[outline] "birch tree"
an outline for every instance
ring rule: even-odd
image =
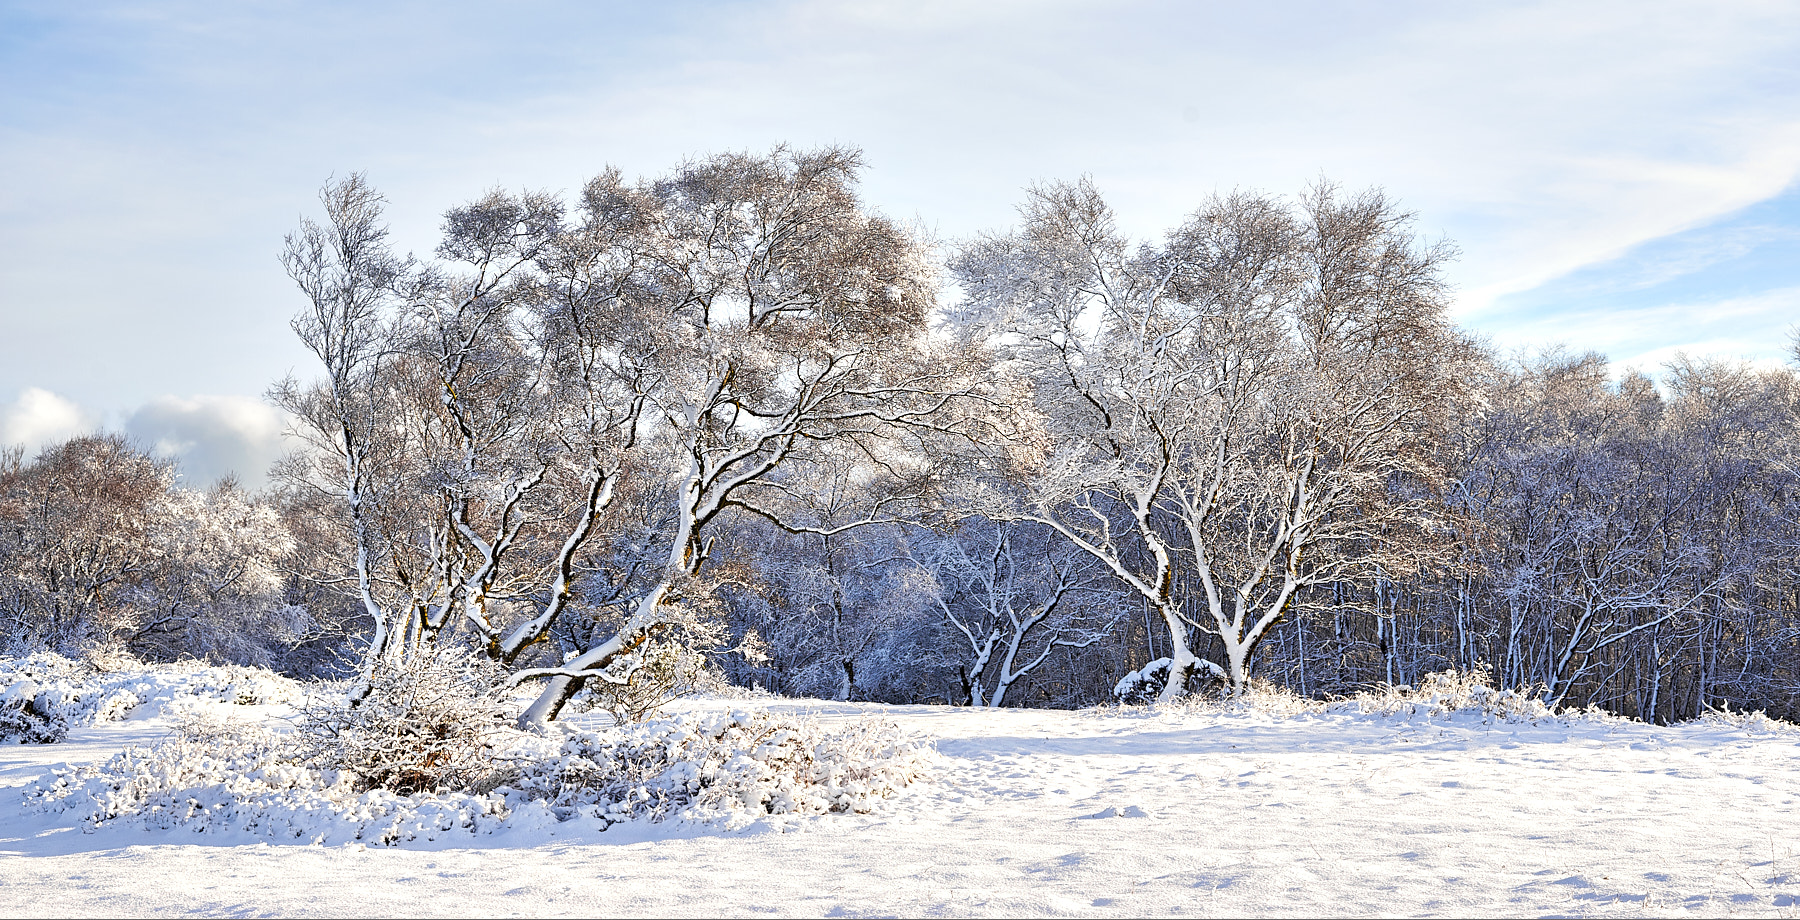
[[[370,621],[372,630],[354,697],[365,693],[375,662],[397,648],[398,627],[379,569],[396,541],[383,538],[378,518],[382,482],[392,483],[399,455],[391,410],[384,399],[396,353],[392,297],[395,286],[410,267],[387,247],[388,229],[382,218],[384,200],[361,174],[327,185],[319,194],[328,219],[324,226],[304,218],[299,231],[288,236],[281,263],[308,301],[292,322],[293,330],[324,367],[325,378],[309,386],[290,376],[271,389],[269,398],[296,421],[290,431],[313,452],[287,469],[317,489],[335,486],[345,501],[354,561],[347,585]]]
[[[1002,708],[1012,687],[1043,667],[1055,654],[1085,650],[1108,636],[1123,614],[1124,606],[1116,590],[1103,582],[1092,558],[1033,533],[1028,525],[1009,525],[973,518],[962,521],[952,535],[924,534],[913,539],[912,560],[930,577],[931,599],[939,614],[966,646],[961,671],[969,704],[978,707]]]
[[[1243,193],[1210,201],[1160,246],[1131,246],[1090,182],[1032,189],[1019,232],[976,240],[953,264],[975,310],[1011,347],[1015,367],[1034,385],[1035,408],[1051,447],[1026,500],[988,513],[1046,525],[1098,561],[1159,614],[1175,654],[1164,700],[1182,694],[1190,676],[1202,668],[1242,690],[1256,646],[1309,586],[1416,568],[1427,543],[1411,538],[1430,524],[1430,491],[1440,477],[1432,453],[1433,405],[1454,386],[1444,359],[1458,344],[1442,318],[1445,290],[1437,273],[1450,252],[1414,241],[1407,216],[1376,191],[1346,198],[1329,185],[1313,189],[1295,206]],[[1194,647],[1195,634],[1212,636],[1223,661],[1201,656]]]
[[[430,576],[437,587],[415,606],[416,628],[426,640],[447,626],[467,625],[492,657],[509,658],[517,649],[502,648],[492,608],[497,599],[514,596],[542,577],[536,565],[511,565],[547,507],[537,500],[557,459],[551,433],[560,421],[543,380],[544,362],[528,309],[540,291],[534,263],[562,234],[561,204],[545,194],[513,196],[497,191],[447,213],[438,257],[448,265],[419,273],[402,290],[413,339],[406,344],[418,358],[431,400],[420,405],[420,462],[425,483],[438,493],[443,518]]]
[[[563,225],[561,204],[544,195],[491,193],[446,215],[443,241],[433,262],[397,258],[386,246],[380,198],[359,175],[324,191],[327,225],[306,222],[290,240],[284,262],[310,303],[293,325],[325,367],[326,377],[310,386],[288,378],[271,395],[292,416],[305,449],[280,467],[288,486],[318,494],[335,488],[344,498],[351,572],[313,571],[310,576],[356,595],[373,627],[362,668],[435,645],[441,633],[468,630],[487,655],[509,664],[546,637],[574,595],[578,555],[597,530],[635,436],[634,400],[595,368],[596,343],[583,341],[580,331],[603,279],[575,271],[570,242],[582,234]],[[502,623],[496,606],[528,612]]]
[[[863,211],[854,191],[860,156],[843,148],[802,153],[779,149],[765,156],[730,154],[693,162],[660,180],[629,186],[613,171],[599,177],[585,191],[583,208],[627,228],[633,270],[618,288],[622,341],[618,360],[655,422],[654,438],[676,459],[674,524],[661,574],[620,628],[556,668],[520,671],[516,679],[545,678],[548,686],[521,719],[528,724],[551,719],[583,680],[600,678],[616,659],[631,653],[705,591],[698,579],[711,551],[713,525],[729,509],[784,523],[777,471],[828,444],[866,444],[900,428],[951,426],[947,408],[966,386],[961,365],[932,352],[925,326],[934,302],[933,272],[922,246],[890,221]]]

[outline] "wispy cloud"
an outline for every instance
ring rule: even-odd
[[[1514,349],[1560,344],[1607,353],[1616,368],[1633,367],[1653,373],[1677,353],[1749,360],[1763,364],[1782,363],[1789,343],[1787,333],[1800,318],[1800,285],[1741,297],[1601,309],[1548,311],[1509,327],[1495,341],[1501,348]]]

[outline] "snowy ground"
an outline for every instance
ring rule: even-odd
[[[180,915],[641,915],[1228,916],[1255,915],[1800,915],[1800,731],[1780,724],[1721,720],[1664,728],[1606,719],[1487,724],[1476,712],[1451,716],[1243,712],[1070,713],[776,702],[767,705],[843,722],[872,711],[936,740],[942,759],[933,781],[916,784],[876,815],[810,817],[734,833],[699,827],[623,825],[606,832],[521,831],[398,847],[276,845],[120,824],[85,833],[63,815],[23,814],[15,789],[0,789],[0,916]],[[159,716],[76,729],[65,744],[0,746],[0,784],[19,787],[55,763],[103,760],[128,743],[151,743],[168,730]],[[685,704],[690,710],[746,706],[737,701]]]

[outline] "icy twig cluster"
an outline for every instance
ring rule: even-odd
[[[314,695],[304,704],[294,735],[296,755],[301,764],[319,769],[345,771],[356,778],[358,790],[380,788],[403,794],[465,787],[491,772],[492,748],[509,733],[511,706],[496,686],[502,678],[496,665],[453,646],[408,657],[381,660],[371,669],[364,694],[354,699],[337,694]]]

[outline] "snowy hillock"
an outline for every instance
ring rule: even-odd
[[[55,743],[74,728],[158,713],[181,697],[239,705],[264,705],[299,701],[305,693],[302,684],[264,670],[231,665],[215,666],[200,663],[150,664],[123,657],[76,660],[51,652],[37,652],[26,656],[0,658],[0,743]]]
[[[868,720],[832,733],[795,717],[737,711],[728,714],[676,718],[599,731],[559,728],[551,738],[516,733],[492,750],[493,771],[466,788],[402,794],[386,788],[368,788],[353,771],[311,767],[294,737],[246,725],[190,721],[160,746],[128,748],[103,764],[60,768],[24,788],[27,811],[72,814],[90,827],[120,822],[209,834],[244,835],[280,842],[402,844],[466,838],[515,830],[541,832],[567,821],[578,830],[602,830],[624,822],[681,822],[736,830],[771,816],[865,813],[921,775],[933,757],[926,742],[903,735],[893,724]]]

